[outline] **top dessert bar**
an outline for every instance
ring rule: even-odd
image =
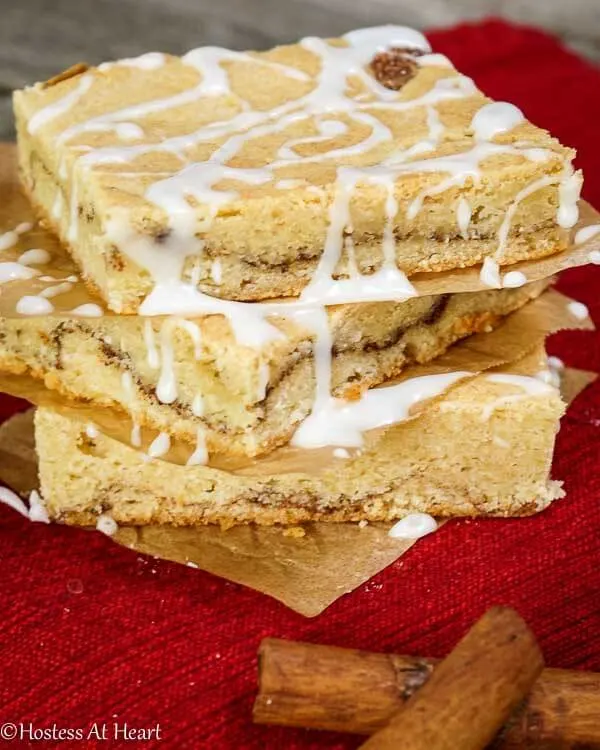
[[[350,32],[338,40],[310,38],[265,52],[240,53],[212,47],[195,49],[181,58],[155,53],[89,68],[80,64],[51,80],[14,93],[22,179],[36,207],[66,243],[87,278],[116,313],[207,313],[214,298],[249,301],[288,296],[325,304],[371,298],[402,300],[414,295],[409,276],[483,264],[482,278],[494,287],[498,266],[552,254],[566,248],[567,230],[576,223],[581,177],[572,167],[574,152],[528,121],[514,105],[490,101],[442,55],[433,53],[422,34],[404,27],[386,26]]]

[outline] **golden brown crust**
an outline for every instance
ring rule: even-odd
[[[132,507],[128,512],[110,514],[120,525],[129,526],[163,525],[177,527],[218,525],[224,530],[240,525],[251,524],[259,526],[292,526],[297,524],[317,522],[338,523],[357,523],[363,521],[371,523],[389,523],[413,511],[408,507],[400,514],[393,511],[365,512],[363,506],[380,498],[376,495],[369,495],[357,499],[355,509],[337,511],[319,512],[303,508],[258,508],[237,517],[218,512],[210,513],[191,510],[176,515],[166,510],[151,516],[137,514]],[[521,504],[508,505],[501,510],[487,511],[481,508],[476,496],[464,496],[463,488],[446,488],[450,494],[460,491],[463,495],[463,504],[458,511],[451,503],[433,510],[440,518],[479,517],[510,518],[527,517],[539,513],[555,500],[564,497],[561,483],[549,481],[547,486],[535,500]],[[99,514],[70,512],[52,519],[67,525],[92,527],[96,525]],[[292,496],[284,500],[293,506],[297,499]]]
[[[85,63],[80,62],[71,66],[67,69],[46,81],[41,84],[41,89],[47,89],[61,82],[80,75],[87,71],[90,67]]]

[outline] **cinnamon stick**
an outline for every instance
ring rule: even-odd
[[[511,608],[495,607],[486,612],[467,633],[446,659],[439,664],[423,687],[408,700],[383,729],[371,736],[361,747],[365,750],[395,750],[400,747],[409,750],[483,750],[493,739],[522,700],[526,697],[543,667],[543,658],[534,636],[520,616]]]
[[[438,661],[433,659],[377,653],[275,639],[264,639],[259,650],[259,692],[254,709],[254,720],[258,723],[339,731],[368,735],[382,728],[414,692],[426,682]],[[503,732],[493,746],[497,750],[516,750],[523,747],[551,750],[568,747],[576,747],[600,750],[600,674],[547,669],[541,674],[528,697],[508,721]]]

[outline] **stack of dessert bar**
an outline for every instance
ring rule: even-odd
[[[542,351],[492,372],[453,371],[411,376],[468,335],[487,335],[510,315],[546,292],[551,280],[525,274],[522,264],[563,252],[577,217],[581,176],[572,167],[573,152],[527,121],[516,106],[490,101],[416,30],[389,26],[356,31],[334,40],[310,38],[265,52],[240,53],[212,47],[199,48],[182,57],[154,53],[89,68],[82,65],[15,94],[20,178],[43,225],[59,237],[85,282],[90,302],[67,312],[55,295],[29,295],[17,301],[18,316],[1,318],[0,368],[40,379],[67,402],[111,410],[129,425],[127,443],[61,410],[39,407],[35,422],[41,489],[51,519],[93,525],[99,517],[121,524],[295,523],[307,520],[393,520],[418,511],[437,515],[524,515],[544,507],[561,492],[548,476],[554,440],[563,406],[556,388],[535,375],[546,368]],[[184,463],[169,459],[175,446],[189,452]]]

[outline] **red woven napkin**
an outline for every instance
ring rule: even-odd
[[[577,399],[562,422],[553,475],[564,480],[568,497],[537,517],[513,521],[456,521],[419,543],[398,562],[314,620],[305,620],[269,598],[198,571],[129,553],[97,533],[29,523],[8,509],[0,506],[0,720],[46,728],[81,728],[86,732],[94,722],[127,724],[133,728],[150,728],[160,723],[162,739],[143,742],[14,742],[6,747],[127,747],[192,749],[205,748],[354,748],[360,740],[349,736],[252,726],[250,716],[256,685],[256,650],[261,638],[270,635],[368,649],[443,656],[487,606],[497,603],[514,605],[534,627],[550,666],[600,670],[600,612],[596,601],[600,578],[600,385],[591,386]],[[586,170],[585,198],[600,207],[600,150],[598,143],[600,72],[541,32],[493,21],[430,34],[435,49],[446,54],[494,98],[513,100],[534,121],[579,150],[579,165]],[[600,371],[600,336],[591,332],[561,333],[551,341],[551,351],[573,366]],[[569,271],[560,282],[561,290],[585,302],[600,325],[600,267]],[[17,408],[17,401],[1,398],[0,415],[7,416]]]

